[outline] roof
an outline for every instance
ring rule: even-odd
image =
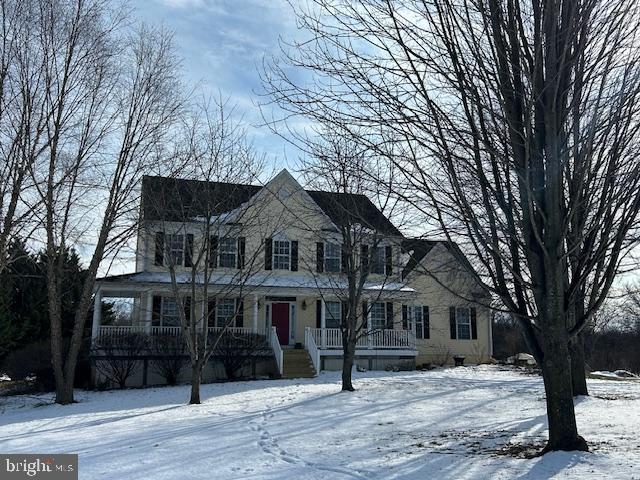
[[[147,220],[182,221],[189,218],[216,215],[232,211],[240,206],[254,196],[263,187],[253,185],[195,180],[152,176],[144,176],[142,182],[142,194],[141,207],[143,217]]]
[[[243,287],[283,288],[329,289],[333,290],[337,288],[343,289],[347,287],[345,279],[335,277],[331,275],[321,275],[298,273],[285,276],[274,275],[270,272],[259,271],[245,278],[236,274],[221,273],[209,274],[208,285],[236,286]],[[172,280],[169,272],[146,272],[141,272],[108,276],[96,280],[101,285],[128,283],[141,284],[159,284],[172,285]],[[363,287],[365,291],[372,292],[382,291],[409,294],[416,293],[413,288],[401,282],[386,282],[373,281],[367,282]],[[191,273],[178,273],[175,281],[180,285],[191,284]],[[204,276],[200,275],[195,279],[198,284],[204,284]]]
[[[406,278],[407,275],[418,266],[428,253],[438,244],[442,244],[463,267],[470,272],[474,271],[473,267],[458,245],[454,242],[438,240],[414,239],[407,239],[402,242],[402,250],[410,254],[409,259],[402,272],[402,278]]]
[[[143,217],[147,220],[180,221],[191,218],[208,217],[233,211],[248,201],[261,190],[263,186],[234,183],[215,182],[154,176],[144,176],[142,182],[142,197],[141,206]],[[385,235],[394,236],[403,236],[400,232],[370,200],[367,196],[359,194],[342,193],[308,190],[307,193],[337,227],[358,221],[367,227]]]

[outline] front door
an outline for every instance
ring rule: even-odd
[[[272,303],[272,325],[276,327],[277,336],[281,345],[289,345],[289,303]]]

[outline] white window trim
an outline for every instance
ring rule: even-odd
[[[386,266],[386,246],[382,245],[378,245],[376,246],[370,246],[368,250],[369,260],[369,268],[371,274],[381,275],[385,274]],[[378,250],[381,251],[382,259],[380,263],[381,269],[378,271],[374,270],[374,250]]]
[[[291,241],[287,239],[283,239],[274,238],[272,241],[272,270],[276,270],[291,271]],[[288,246],[287,263],[287,268],[282,268],[276,267],[276,256],[283,256],[286,254],[277,254],[275,246],[276,242],[286,242]]]
[[[166,326],[171,327],[180,326],[181,321],[178,309],[179,308],[178,303],[173,297],[169,297],[161,296],[160,319],[160,327],[164,327]],[[169,302],[167,301],[173,302],[175,306],[175,312],[176,324],[171,324],[169,325],[165,324],[165,316],[167,316],[165,313],[165,302]]]
[[[180,262],[176,262],[173,266],[183,266],[185,258],[186,248],[185,242],[186,242],[186,233],[164,233],[164,260],[165,266],[171,266],[172,250],[172,238],[178,236],[182,237],[181,241],[180,254]]]
[[[329,300],[325,302],[325,322],[327,323],[332,320],[337,322],[340,326],[342,322],[342,302],[338,300]],[[338,318],[334,318],[334,317],[330,315],[328,305],[331,304],[338,304]],[[335,327],[326,327],[329,328],[337,328]]]
[[[224,236],[218,238],[217,264],[219,268],[236,268],[238,260],[238,241],[237,237]],[[234,257],[232,266],[223,266],[221,261],[223,253],[227,255],[233,254]],[[233,252],[226,251],[224,252],[222,251],[222,240],[232,240],[233,246]]]
[[[471,319],[471,307],[456,307],[456,339],[461,340],[471,340],[473,336],[472,334]],[[458,312],[463,310],[466,310],[468,314],[467,319],[468,317],[468,330],[469,334],[468,338],[461,338],[460,333],[459,327],[461,322],[459,321]]]
[[[409,329],[413,331],[416,335],[416,339],[420,339],[421,340],[425,339],[425,323],[423,309],[424,305],[407,305],[408,317],[408,323]],[[420,323],[421,327],[422,336],[418,336],[418,331],[417,324]],[[420,320],[418,322],[417,315],[419,311]]]
[[[332,273],[338,273],[341,271],[342,255],[342,246],[340,243],[330,242],[324,242],[324,263],[323,267],[325,272]],[[328,254],[329,250],[328,246],[331,245],[337,247],[337,255],[329,256]],[[328,268],[328,260],[337,261],[337,269],[333,270]]]
[[[371,329],[375,331],[387,329],[387,315],[386,302],[373,302],[369,308],[369,313],[371,325]],[[381,327],[377,327],[374,322],[373,311],[373,306],[376,304],[381,304],[383,307],[383,323]]]
[[[225,320],[225,325],[220,325],[218,320],[220,318],[218,313],[219,309],[223,302],[233,302],[233,312],[231,316],[234,317],[236,313],[236,300],[233,298],[220,298],[216,300],[215,319],[215,327],[235,327],[235,317],[231,323],[227,324]]]

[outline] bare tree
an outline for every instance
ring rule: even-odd
[[[147,351],[149,346],[146,338],[143,334],[137,333],[130,333],[125,335],[113,336],[103,338],[98,344],[94,346],[92,355],[94,359],[94,364],[97,371],[105,378],[122,389],[126,388],[126,383],[129,378],[139,370],[140,364],[140,359]]]
[[[52,361],[56,382],[56,402],[65,404],[73,402],[73,387],[76,363],[98,269],[104,257],[121,246],[135,231],[134,219],[138,205],[138,189],[141,176],[159,165],[162,157],[161,146],[168,140],[182,106],[177,68],[179,63],[172,50],[170,35],[163,31],[146,28],[130,29],[122,24],[123,13],[101,0],[69,2],[39,1],[32,23],[42,61],[40,74],[44,83],[44,102],[47,115],[44,131],[45,147],[32,174],[42,206],[42,228],[46,239],[48,300],[51,329]],[[83,256],[89,259],[87,270],[76,312],[73,331],[68,350],[63,348],[60,309],[63,252],[71,245],[82,245]]]
[[[569,346],[605,299],[623,259],[634,243],[628,234],[635,225],[639,208],[638,114],[640,86],[638,36],[638,3],[627,0],[511,1],[366,1],[318,0],[297,10],[299,24],[311,37],[284,49],[286,69],[274,63],[265,74],[267,93],[289,113],[339,125],[395,164],[403,173],[401,182],[394,178],[393,187],[425,215],[425,221],[439,227],[447,239],[457,241],[478,267],[479,279],[517,319],[528,344],[543,370],[550,438],[545,450],[587,450],[587,443],[578,434],[575,420]],[[287,75],[293,65],[315,74],[315,82],[302,82]]]
[[[36,224],[31,216],[38,204],[34,191],[31,174],[36,160],[44,147],[44,130],[49,112],[45,107],[44,87],[46,83],[42,75],[43,58],[38,55],[38,44],[33,19],[36,15],[39,2],[4,0],[0,2],[0,23],[2,30],[2,39],[0,43],[0,271],[11,261],[8,246],[14,238],[29,239]]]
[[[262,265],[261,248],[247,248],[247,239],[264,238],[270,235],[253,230],[260,225],[260,205],[248,201],[260,188],[247,184],[256,178],[263,167],[261,158],[255,154],[241,122],[233,118],[233,109],[228,106],[226,101],[219,100],[200,105],[186,128],[185,157],[182,163],[186,166],[182,173],[192,180],[158,179],[162,185],[153,189],[153,197],[143,199],[154,213],[153,221],[145,222],[146,235],[156,235],[156,252],[164,250],[161,261],[155,262],[169,273],[170,287],[177,309],[179,324],[188,348],[191,370],[191,389],[190,404],[200,404],[200,385],[205,367],[229,328],[239,323],[243,313],[246,288]],[[216,315],[217,301],[233,301],[232,307],[223,318]],[[184,248],[184,254],[173,254],[171,244],[176,239]]]

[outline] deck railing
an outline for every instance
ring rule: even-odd
[[[305,329],[305,345],[313,364],[316,373],[320,373],[320,364],[321,360],[319,351],[311,328],[307,327]]]
[[[148,327],[144,326],[101,326],[99,330],[99,337],[123,336],[135,333],[146,334],[154,336],[159,335],[172,335],[177,336],[182,334],[182,328],[179,326],[152,326]],[[209,333],[218,333],[224,330],[225,331],[232,334],[245,335],[254,333],[250,327],[208,327]]]
[[[363,335],[357,340],[357,349],[416,349],[415,334],[410,330],[383,329],[373,331]],[[310,337],[314,340],[315,344],[321,349],[335,349],[342,348],[342,336],[341,329],[337,328],[309,328]]]
[[[272,327],[269,337],[271,347],[274,353],[275,358],[278,370],[280,375],[284,374],[283,373],[283,353],[277,334],[276,327],[272,325]]]

